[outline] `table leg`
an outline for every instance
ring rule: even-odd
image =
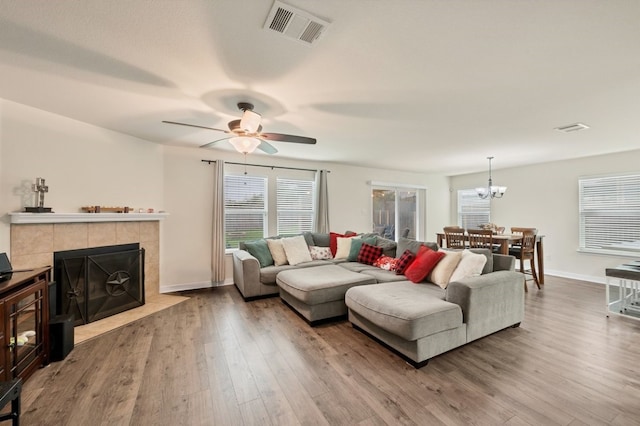
[[[438,234],[437,237],[437,241],[438,247],[442,248],[443,246],[443,236],[440,234]]]
[[[544,262],[543,243],[541,237],[536,243],[537,260],[538,266],[538,280],[541,285],[544,285]]]
[[[500,242],[500,253],[504,255],[508,255],[509,253],[509,244],[508,240],[504,239],[501,239]]]

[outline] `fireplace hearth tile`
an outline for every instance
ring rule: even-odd
[[[156,313],[189,299],[189,297],[166,294],[157,294],[152,296],[148,296],[145,305],[84,325],[76,326],[74,330],[75,344],[79,344],[92,338],[111,331],[152,314]]]

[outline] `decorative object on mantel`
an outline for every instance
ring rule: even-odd
[[[494,157],[491,156],[486,158],[489,160],[489,178],[487,187],[480,187],[476,188],[476,192],[481,199],[492,198],[502,198],[508,188],[504,186],[494,186],[492,182],[491,169],[491,161]]]
[[[44,194],[48,192],[48,187],[45,183],[45,179],[38,177],[35,184],[32,184],[32,191],[37,194],[38,202],[38,206],[34,207],[25,207],[25,212],[34,213],[51,213],[52,209],[49,207],[44,207]]]
[[[115,207],[93,206],[86,206],[81,208],[84,211],[88,213],[99,213],[103,212],[122,213],[128,213],[133,210],[129,207]]]

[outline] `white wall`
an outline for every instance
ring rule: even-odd
[[[163,208],[163,148],[157,144],[90,125],[23,105],[0,99],[0,252],[9,252],[10,236],[9,212],[22,211],[24,207],[35,205],[35,195],[30,188],[36,177],[45,177],[50,192],[45,195],[45,206],[52,207],[55,212],[79,212],[82,206],[88,205],[144,207],[159,210]]]
[[[584,176],[602,175],[640,171],[640,151],[606,155],[573,160],[553,162],[510,169],[493,170],[493,183],[508,186],[507,194],[501,199],[492,201],[492,222],[500,226],[506,226],[508,230],[511,226],[536,227],[544,236],[545,272],[549,274],[600,282],[605,280],[605,268],[615,266],[630,259],[623,257],[582,253],[577,252],[579,240],[578,191],[578,178]],[[451,177],[452,203],[450,222],[456,224],[457,216],[456,194],[458,190],[487,185],[488,172],[484,173]]]
[[[244,162],[243,156],[234,152],[205,150],[197,148],[165,147],[164,169],[165,205],[170,217],[165,220],[162,249],[163,253],[161,291],[182,289],[208,285],[210,278],[212,195],[213,167],[201,161],[221,159],[232,162]],[[328,181],[330,197],[329,204],[331,229],[337,232],[349,230],[364,232],[371,230],[371,188],[368,182],[373,181],[402,184],[411,184],[427,188],[427,202],[421,206],[421,213],[426,216],[426,226],[419,238],[434,241],[436,232],[449,219],[449,178],[441,176],[357,167],[338,164],[291,161],[277,156],[254,155],[248,157],[248,163],[315,169],[321,168],[330,170]],[[249,167],[247,172],[258,175],[291,174],[296,172]],[[231,262],[228,258],[227,282],[232,282]]]
[[[197,148],[168,147],[80,122],[23,105],[0,99],[0,251],[10,252],[10,228],[8,212],[21,211],[28,205],[34,205],[35,195],[30,188],[36,177],[44,177],[50,188],[44,203],[58,212],[77,212],[85,205],[125,206],[166,210],[170,215],[160,223],[161,237],[161,292],[210,284],[212,193],[213,168],[200,159],[221,159],[242,163],[243,157],[235,152],[204,150]],[[433,240],[435,233],[449,218],[449,181],[448,177],[339,165],[287,160],[277,156],[249,156],[249,162],[278,166],[329,169],[330,213],[331,229],[340,232],[348,230],[371,231],[371,180],[399,184],[411,184],[427,188],[427,201],[422,203],[420,213],[425,216],[426,226],[419,238]],[[251,173],[282,173],[278,170],[250,168]],[[231,262],[228,258],[227,281],[232,282]]]

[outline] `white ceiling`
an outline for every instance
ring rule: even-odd
[[[487,170],[487,156],[494,156],[494,169],[640,148],[640,0],[287,0],[289,4],[332,23],[325,34],[311,47],[262,28],[272,5],[272,0],[54,0],[0,0],[0,97],[163,144],[197,146],[224,137],[223,133],[162,124],[163,119],[221,128],[240,115],[235,106],[238,101],[252,101],[263,116],[264,131],[317,137],[317,146],[275,142],[280,157],[333,162],[383,168],[455,174]],[[592,128],[569,134],[553,131],[554,127],[582,122]]]

